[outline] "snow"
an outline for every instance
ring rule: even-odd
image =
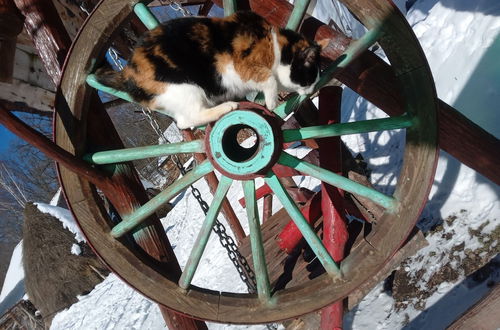
[[[8,270],[1,290],[0,297],[0,316],[2,315],[10,308],[22,299],[25,294],[24,283],[24,271],[22,261],[22,240],[17,245],[13,251]]]
[[[500,102],[498,51],[500,27],[500,3],[496,0],[417,0],[407,13],[407,17],[423,48],[434,76],[438,96],[497,136],[500,130],[499,120],[495,110]],[[466,257],[466,251],[478,250],[484,243],[470,232],[475,229],[483,236],[490,234],[498,226],[500,215],[500,188],[446,153],[441,152],[436,173],[436,178],[419,226],[425,232],[445,219],[456,217],[455,221],[443,223],[444,233],[453,233],[453,239],[446,239],[440,234],[427,235],[429,245],[408,260],[404,269],[417,279],[417,270],[425,270],[415,282],[420,289],[427,290],[430,278],[444,265],[448,263],[455,267]],[[402,329],[443,328],[488,292],[490,283],[486,281],[477,283],[462,272],[454,282],[441,282],[424,302],[425,307],[423,311],[411,304],[401,309],[396,308],[394,299],[381,283],[368,294],[355,309],[346,315],[344,327],[348,329]],[[110,275],[107,279],[68,310],[58,314],[54,319],[51,329],[118,329],[125,328],[158,329],[165,327],[157,306],[125,285],[115,275]],[[343,137],[344,142],[352,151],[361,153],[372,171],[371,178],[375,187],[389,194],[395,188],[405,143],[403,130],[362,134]],[[175,207],[162,222],[181,266],[185,264],[204,217],[190,189],[175,200]],[[209,289],[245,293],[245,287],[215,235],[211,235],[207,248],[192,283]],[[328,24],[332,18],[347,34],[357,38],[366,30],[353,20],[348,11],[329,0],[318,0],[313,14]],[[346,88],[343,95],[342,118],[344,122],[385,117],[383,112]],[[245,212],[237,201],[243,195],[239,184],[233,184],[228,195],[237,215],[244,217]],[[265,326],[244,326],[224,325],[209,323],[209,329],[264,329]],[[206,185],[200,180],[196,185],[209,204],[211,199]],[[313,188],[318,183],[298,177],[296,182]],[[487,71],[484,63],[491,63],[492,49],[496,49],[496,59]],[[302,156],[308,152],[306,148],[288,151]],[[396,5],[405,12],[407,1],[399,0]],[[491,281],[500,281],[498,271],[490,275]],[[281,206],[273,201],[274,212]],[[218,219],[228,228],[223,216]],[[495,247],[499,242],[493,241],[490,246]],[[244,229],[248,232],[247,223],[243,222]],[[53,209],[44,208],[48,212]]]
[[[57,202],[58,203],[61,196],[62,189],[60,186],[59,188],[49,203],[49,205],[53,206],[57,206]]]
[[[81,248],[78,244],[72,244],[71,251],[72,254],[76,255],[80,255],[82,253]]]
[[[128,286],[115,275],[111,273],[104,281],[96,286],[91,294],[79,297],[79,302],[73,305],[68,309],[57,314],[54,318],[52,324],[51,329],[80,329],[93,330],[122,329],[164,329],[165,327],[158,305],[146,299]]]
[[[40,211],[44,213],[49,214],[54,217],[60,220],[64,228],[68,229],[71,232],[75,235],[75,239],[79,242],[86,242],[85,238],[78,225],[74,219],[70,211],[66,209],[52,205],[50,205],[43,203],[34,203]]]

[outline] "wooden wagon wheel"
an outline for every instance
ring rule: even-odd
[[[205,140],[173,144],[165,148],[164,153],[205,152],[212,160],[199,164],[179,183],[163,192],[162,197],[147,204],[152,204],[171,198],[176,191],[216,169],[224,173],[200,236],[201,241],[205,240],[211,224],[218,212],[221,200],[233,180],[242,180],[248,206],[255,206],[254,177],[259,173],[264,173],[265,180],[279,198],[326,269],[326,273],[305,283],[271,294],[266,268],[259,245],[259,226],[255,208],[247,207],[252,239],[257,247],[253,254],[257,276],[258,294],[238,294],[212,291],[189,285],[200,256],[200,248],[195,248],[181,278],[166,274],[153,263],[147,262],[123,240],[115,239],[140,224],[155,209],[146,204],[133,214],[122,214],[123,221],[113,228],[94,186],[67,170],[61,168],[61,177],[69,205],[91,244],[110,268],[140,292],[171,309],[197,318],[228,323],[265,323],[290,318],[316,310],[344,297],[367,280],[389,260],[411,231],[427,198],[432,181],[437,158],[436,139],[436,116],[437,100],[431,75],[423,53],[411,29],[392,3],[385,0],[343,0],[344,5],[370,30],[327,69],[317,88],[326,83],[331,76],[376,41],[382,46],[392,65],[406,100],[406,115],[399,117],[282,131],[274,122],[275,118],[256,112],[240,110],[229,113],[212,126]],[[368,242],[362,240],[339,265],[332,260],[318,238],[304,220],[294,203],[273,173],[272,168],[277,162],[283,165],[369,199],[385,208],[384,214]],[[403,164],[394,195],[389,196],[283,153],[280,141],[293,141],[389,129],[406,128],[406,144]],[[104,54],[115,31],[129,18],[138,0],[104,0],[98,5],[75,41],[66,63],[59,91],[55,129],[55,140],[58,145],[78,156],[83,156],[86,146],[86,125],[92,90],[85,81]],[[264,143],[250,154],[238,159],[228,145],[234,145],[235,133],[243,124],[253,129]],[[279,117],[284,117],[303,99],[297,96],[274,111]],[[258,162],[252,161],[254,153],[266,159]]]

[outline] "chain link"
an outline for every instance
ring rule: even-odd
[[[162,5],[167,5],[174,10],[181,13],[184,17],[188,17],[193,15],[187,10],[187,9],[182,6],[180,2],[183,2],[181,1],[163,0],[159,0]]]

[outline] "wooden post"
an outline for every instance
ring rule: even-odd
[[[13,73],[16,44],[17,35],[22,31],[23,25],[23,17],[16,7],[12,0],[0,0],[0,55],[2,60],[0,62],[0,82],[11,82]]]
[[[344,250],[348,237],[347,226],[344,217],[344,203],[342,194],[338,188],[322,183],[321,193],[322,197],[321,205],[323,217],[323,243],[328,251],[336,262],[340,262],[344,257]],[[329,86],[322,89],[319,96],[319,124],[322,125],[336,123],[340,122],[341,115],[340,111],[342,88],[335,86]],[[340,137],[331,137],[318,140],[320,160],[320,166],[339,174],[342,174],[342,154]],[[342,329],[343,319],[343,299],[328,306],[321,310],[321,329],[325,330],[330,329]]]

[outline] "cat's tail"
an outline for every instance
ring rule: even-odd
[[[126,87],[125,80],[121,71],[114,71],[113,69],[106,67],[97,70],[95,73],[96,80],[100,83],[106,86],[122,91],[126,91]]]

